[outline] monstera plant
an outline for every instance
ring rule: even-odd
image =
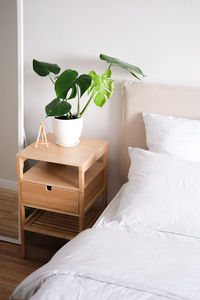
[[[141,80],[139,76],[144,77],[142,70],[138,67],[122,61],[116,58],[111,57],[103,54],[100,54],[100,59],[105,61],[110,64],[109,65],[109,66],[106,70],[102,75],[97,75],[94,70],[89,72],[90,77],[91,75],[92,81],[91,85],[88,90],[88,94],[90,95],[89,99],[87,103],[80,114],[81,117],[84,112],[90,103],[92,99],[96,105],[100,107],[102,107],[111,97],[113,93],[114,89],[114,81],[112,78],[111,66],[117,66],[126,70],[132,75],[139,80]]]
[[[140,79],[139,76],[143,77],[144,75],[140,68],[117,59],[100,53],[100,59],[106,61],[109,65],[105,72],[101,75],[97,75],[95,71],[90,71],[89,74],[83,74],[79,75],[77,71],[69,69],[65,70],[59,76],[60,68],[57,64],[54,64],[43,62],[33,59],[33,68],[36,73],[41,76],[48,76],[53,83],[56,97],[50,103],[46,105],[45,109],[47,117],[54,117],[55,120],[76,120],[81,119],[78,122],[82,125],[82,117],[91,101],[93,101],[97,106],[102,107],[112,96],[114,89],[114,81],[112,78],[111,66],[117,66],[126,70],[137,79]],[[81,98],[87,90],[88,95],[88,99],[83,107],[81,107]],[[56,138],[59,145],[65,146],[70,144],[73,145],[77,143],[73,141],[69,143],[61,141],[61,138]],[[72,115],[72,106],[70,102],[75,100],[72,99],[77,99],[76,112]],[[66,129],[58,129],[66,135]],[[55,123],[56,121],[53,124],[55,135],[56,135]],[[68,133],[72,129],[68,129]],[[77,131],[73,129],[74,132]]]

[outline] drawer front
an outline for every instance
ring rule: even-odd
[[[43,185],[26,182],[22,182],[22,200],[23,204],[28,206],[29,205],[42,208],[47,209],[57,210],[65,212],[73,213],[77,214],[78,212],[78,192],[69,190],[62,189],[54,187],[50,187]]]

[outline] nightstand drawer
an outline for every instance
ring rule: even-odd
[[[22,181],[21,183],[22,193],[22,201],[24,205],[48,209],[57,211],[61,211],[71,213],[78,214],[78,193],[77,191],[67,190],[59,188],[57,188],[53,186],[49,186]]]

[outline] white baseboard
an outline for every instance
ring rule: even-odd
[[[8,180],[0,178],[0,188],[8,189],[12,190],[16,190],[17,192],[17,182],[15,181]]]

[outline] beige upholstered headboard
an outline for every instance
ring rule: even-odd
[[[124,84],[122,90],[123,104],[121,141],[121,176],[122,182],[126,181],[130,163],[128,155],[128,146],[146,148],[145,137],[145,129],[141,114],[143,112],[149,112],[187,118],[200,119],[200,88],[185,87],[177,86],[170,86],[155,84],[128,82]]]

